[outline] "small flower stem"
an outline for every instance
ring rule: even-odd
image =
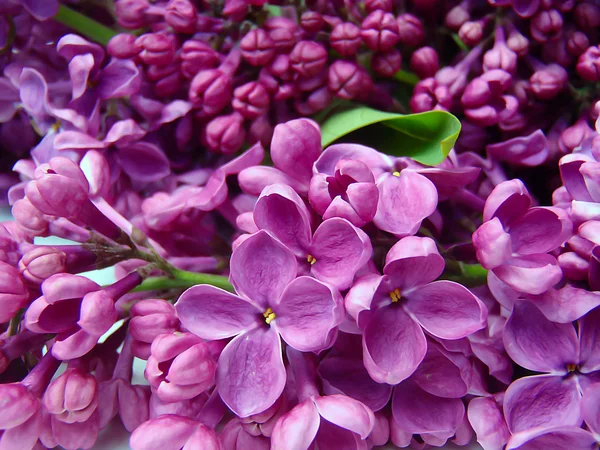
[[[474,287],[483,285],[487,283],[487,277],[488,271],[479,264],[467,264],[460,262],[450,260],[446,260],[446,267],[452,274],[445,274],[441,277],[447,280],[454,281],[469,287]]]
[[[168,277],[151,277],[146,279],[137,287],[132,290],[132,292],[139,292],[172,289],[186,289],[195,285],[202,284],[212,285],[228,291],[233,292],[233,287],[229,282],[227,277],[217,275],[189,272],[177,269],[174,269],[173,274],[174,278]]]
[[[61,4],[57,13],[53,19],[58,22],[61,23],[79,33],[104,46],[108,43],[111,38],[117,34],[117,32],[82,14],[62,4]]]
[[[395,80],[405,84],[407,84],[411,86],[414,86],[420,81],[418,77],[414,73],[403,70],[399,70],[401,71],[396,72],[393,77]]]

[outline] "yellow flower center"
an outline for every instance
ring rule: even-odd
[[[315,264],[317,260],[316,259],[315,257],[309,254],[307,256],[307,260],[311,265]]]
[[[401,298],[401,292],[399,288],[394,289],[396,290],[390,292],[389,295],[393,303],[394,303],[398,302]]]
[[[398,171],[396,171],[392,173],[393,176],[400,177],[400,172]]]
[[[573,372],[577,369],[577,365],[575,364],[567,364],[567,368],[566,366],[568,372]]]
[[[270,307],[266,309],[266,310],[263,314],[263,315],[265,318],[265,322],[268,324],[272,323],[270,322],[276,319],[276,315],[272,310]]]

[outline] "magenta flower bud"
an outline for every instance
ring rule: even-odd
[[[110,55],[120,59],[129,59],[139,54],[142,48],[137,42],[136,36],[126,33],[120,33],[113,37],[107,44],[107,50]]]
[[[234,109],[248,119],[255,119],[266,113],[270,102],[270,98],[269,94],[264,86],[258,82],[253,81],[245,84],[235,89],[232,104]]]
[[[600,47],[596,46],[590,46],[579,58],[576,68],[577,72],[582,79],[592,82],[596,82],[600,80]]]
[[[188,0],[170,0],[165,8],[164,15],[165,21],[172,27],[175,32],[182,33],[192,33],[196,31],[197,11],[195,6]]]
[[[335,50],[341,55],[345,57],[355,55],[362,43],[361,30],[358,26],[350,22],[345,22],[335,26],[330,35],[330,44],[334,50]]]
[[[375,51],[384,52],[392,49],[400,39],[399,32],[399,26],[391,13],[380,10],[376,10],[369,14],[363,21],[361,25],[361,35],[367,47]]]
[[[139,37],[136,42],[142,49],[138,56],[142,62],[148,65],[166,66],[173,62],[177,48],[174,36],[161,33],[148,33]]]
[[[384,77],[391,78],[394,74],[400,70],[402,63],[402,56],[398,50],[392,49],[393,50],[383,53],[375,53],[372,58],[371,63],[371,68],[376,74]]]
[[[29,293],[18,270],[9,264],[0,261],[0,323],[6,323],[15,315],[17,311],[25,306],[29,299]]]
[[[94,150],[89,150],[85,155],[80,162],[80,167],[89,183],[89,188],[88,190],[91,197],[108,197],[111,183],[111,176],[109,163],[103,154]]]
[[[40,403],[38,398],[22,383],[10,383],[0,385],[0,397],[3,401],[0,411],[0,430],[9,430],[23,424],[35,414],[40,408]]]
[[[147,0],[119,0],[115,2],[115,10],[118,23],[125,28],[132,29],[144,27],[147,24],[144,16],[145,11],[151,6]]]
[[[293,70],[300,75],[306,77],[317,75],[325,69],[327,64],[327,52],[324,46],[318,43],[309,41],[300,41],[295,46],[289,56],[292,67]]]
[[[584,116],[581,116],[576,123],[564,130],[561,134],[558,140],[558,146],[560,151],[566,154],[571,153],[587,139],[595,135],[594,130],[588,125],[587,120]]]
[[[363,85],[362,77],[364,76],[362,69],[354,63],[349,61],[337,60],[329,67],[328,78],[328,87],[337,96],[344,99],[350,100],[360,95]]]
[[[431,47],[422,47],[414,52],[411,57],[410,64],[411,69],[422,79],[434,76],[439,69],[439,60],[437,52]]]
[[[495,32],[495,40],[493,48],[489,50],[484,54],[483,61],[483,66],[484,70],[501,69],[511,74],[516,72],[518,55],[506,45],[504,31],[502,27],[498,26]]]
[[[396,21],[398,28],[399,43],[412,47],[416,47],[424,40],[425,34],[423,25],[420,19],[413,15],[408,13],[400,14],[396,19]]]
[[[189,88],[188,99],[195,107],[200,109],[203,115],[208,116],[212,116],[218,113],[229,104],[232,94],[232,77],[218,69],[201,70],[192,80]]]
[[[321,14],[315,11],[307,11],[302,14],[300,20],[300,24],[302,28],[306,31],[310,33],[316,33],[321,30],[325,26],[325,22]]]
[[[132,352],[137,357],[146,360],[150,357],[151,351],[151,344],[158,336],[165,333],[172,333],[180,330],[180,323],[178,318],[176,317],[174,307],[166,301],[161,299],[150,299],[137,302],[130,310],[131,319],[129,323],[129,331],[131,336],[134,340],[132,343]]]
[[[542,43],[558,37],[562,34],[563,20],[561,13],[553,8],[549,10],[544,10],[539,12],[531,19],[530,26],[530,31],[533,38],[537,41]]]
[[[248,13],[249,5],[246,0],[225,0],[225,4],[222,13],[226,17],[233,22],[242,22]],[[199,17],[203,17],[202,15]]]
[[[583,2],[578,4],[574,11],[574,16],[575,22],[578,26],[581,29],[585,32],[594,32],[600,25],[600,5],[594,2]]]
[[[202,41],[194,39],[189,39],[184,42],[181,48],[180,57],[182,61],[181,64],[181,70],[184,76],[191,79],[202,70],[216,67],[219,62],[219,54],[211,47]]]
[[[364,5],[365,9],[370,13],[377,10],[381,10],[387,12],[392,12],[392,0],[365,0]]]
[[[93,375],[84,372],[75,368],[68,368],[64,373],[50,383],[44,395],[43,400],[44,405],[53,418],[66,423],[84,422],[88,420],[95,411],[98,405],[97,387],[97,382]]]
[[[510,29],[506,43],[508,48],[515,52],[519,57],[525,56],[529,51],[529,40],[522,34],[513,26],[509,24],[509,29]]]
[[[479,20],[475,21],[468,21],[463,24],[460,28],[458,32],[459,38],[467,45],[471,47],[475,46],[480,42],[483,37],[483,34],[485,23],[483,20]]]
[[[263,146],[267,146],[270,142],[273,134],[273,127],[269,121],[268,117],[265,114],[252,122],[249,127],[248,134],[248,140],[251,145],[255,144],[256,142],[260,142]]]
[[[568,74],[564,68],[556,64],[550,64],[540,70],[537,70],[529,79],[533,93],[541,100],[548,100],[555,97],[566,87],[568,80]]]
[[[66,266],[67,255],[61,251],[51,246],[38,246],[24,254],[19,263],[19,267],[23,275],[23,278],[32,283],[41,284],[44,280],[57,273],[65,272]]]
[[[215,356],[211,349],[211,344],[205,342],[200,338],[190,333],[183,333],[162,334],[153,341],[151,351],[144,374],[151,386],[156,389],[156,393],[161,401],[172,402],[192,399],[214,385],[217,364]]]
[[[295,75],[291,67],[291,62],[289,56],[282,54],[278,54],[273,60],[267,69],[269,74],[278,78],[282,81],[287,82],[292,81]],[[265,84],[271,90],[279,85],[279,82],[275,79],[275,84],[271,87],[272,82],[269,79]],[[261,73],[259,76],[259,81],[261,81],[260,78]]]
[[[253,29],[242,38],[240,42],[240,47],[242,51],[242,55],[252,66],[263,66],[269,64],[275,55],[275,44],[267,32],[261,29]]]
[[[294,103],[294,107],[299,114],[303,116],[309,116],[323,110],[331,103],[333,96],[327,85],[310,93],[307,99],[303,101],[298,100]]]
[[[468,21],[471,17],[469,5],[469,0],[464,0],[459,4],[454,7],[446,14],[445,21],[445,25],[449,28],[454,31],[458,31],[463,24]]]
[[[299,28],[294,21],[283,17],[271,17],[265,22],[264,27],[268,32],[270,37],[273,41],[276,52],[287,53],[293,48],[296,43],[299,30]]]
[[[410,103],[411,110],[416,113],[434,110],[449,110],[452,104],[452,97],[448,87],[437,82],[435,78],[427,78],[422,80],[415,86]]]
[[[41,211],[32,205],[32,203],[26,198],[18,200],[14,203],[11,212],[17,223],[26,230],[27,230],[36,236],[47,236],[48,233],[49,221]]]
[[[578,57],[585,52],[585,51],[589,46],[590,42],[588,36],[584,33],[580,31],[575,31],[568,36],[566,47],[568,52],[573,56]]]
[[[243,125],[243,117],[238,112],[232,114],[219,116],[211,120],[205,127],[203,135],[206,144],[211,151],[226,154],[235,153],[242,145],[245,139],[245,131]]]
[[[146,71],[146,75],[149,80],[153,81],[153,90],[156,95],[160,97],[168,97],[178,92],[181,87],[181,71],[179,66],[174,64],[164,66],[159,66],[153,65],[148,67]]]

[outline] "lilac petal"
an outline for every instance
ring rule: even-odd
[[[236,174],[249,167],[259,165],[263,160],[265,153],[264,149],[259,142],[243,153],[239,156],[233,159],[222,166],[221,169],[228,175]]]
[[[423,285],[436,279],[442,274],[445,266],[444,258],[440,256],[434,241],[428,238],[410,236],[402,239],[395,244],[388,252],[384,269],[384,273],[390,278],[391,283],[402,291]]]
[[[222,399],[229,408],[237,415],[242,418],[261,413],[273,405],[283,391],[286,380],[286,373],[282,358],[281,341],[278,334],[273,329],[261,327],[240,335],[233,339],[225,348],[219,357],[217,373],[217,388]]]
[[[124,171],[134,180],[148,183],[160,180],[170,174],[170,164],[168,159],[162,150],[155,145],[148,142],[137,142],[129,146],[120,148],[118,154],[118,161]]]
[[[425,357],[411,378],[421,389],[433,395],[446,398],[460,398],[467,394],[470,379],[465,380],[467,374],[464,374],[460,367],[450,359],[439,349],[430,343]],[[464,360],[463,366],[468,365],[470,370],[470,363],[464,356],[460,355]]]
[[[306,191],[303,184],[277,169],[272,167],[262,166],[255,166],[242,170],[238,176],[238,180],[243,191],[249,194],[259,196],[264,188],[273,184],[282,184],[290,186],[297,192],[302,193]]]
[[[357,144],[335,144],[326,149],[315,163],[314,168],[315,172],[330,175],[334,175],[337,163],[343,159],[363,162],[372,171],[376,178],[385,171],[392,167],[392,160],[387,156],[377,151],[372,148]]]
[[[538,253],[546,253],[551,251],[563,244],[572,235],[572,226],[564,210],[557,208],[549,208],[537,207],[531,209],[522,217],[512,223],[509,231],[513,247],[513,251],[523,255]]]
[[[71,334],[67,333],[59,333],[53,346],[52,347],[52,355],[59,360],[68,360],[80,357],[92,350],[97,343],[101,335],[94,335],[80,329]]]
[[[77,324],[88,333],[100,336],[110,329],[110,328],[118,319],[118,313],[114,305],[115,299],[110,296],[106,291],[97,291],[85,295],[81,303],[80,310],[80,316]]]
[[[320,425],[320,417],[316,407],[310,398],[296,406],[287,413],[280,417],[273,430],[271,437],[271,450],[286,450],[290,448],[301,450],[308,450],[316,435]]]
[[[539,9],[540,0],[513,0],[512,5],[516,13],[522,17],[526,18],[531,16]]]
[[[600,221],[592,220],[584,223],[579,227],[578,232],[579,236],[590,241],[596,245],[600,245]]]
[[[595,161],[590,156],[579,153],[574,153],[563,157],[559,162],[559,167],[562,181],[570,196],[574,199],[582,201],[593,201],[593,200],[589,192],[583,176],[580,171],[583,164],[589,161]]]
[[[316,448],[320,450],[336,450],[340,449],[357,450],[368,450],[367,442],[361,439],[358,435],[343,428],[335,425],[326,420],[322,420],[319,430],[315,439]]]
[[[438,433],[448,437],[454,435],[456,429],[463,419],[465,413],[465,409],[461,399],[446,399],[429,394],[410,381],[406,381],[395,387],[392,402],[392,412],[394,420],[404,431],[414,434],[429,433]]]
[[[82,96],[88,88],[88,80],[91,72],[94,67],[94,57],[90,54],[85,54],[83,55],[76,55],[69,64],[69,73],[72,83],[72,98],[76,99]]]
[[[103,142],[98,140],[90,136],[86,133],[75,131],[64,131],[55,136],[54,142],[54,148],[61,151],[70,150],[101,150],[106,148],[108,146]]]
[[[582,411],[584,420],[589,429],[596,435],[600,435],[600,383],[595,383],[584,390],[583,396]]]
[[[310,179],[312,175],[312,166],[319,156],[321,152],[321,135],[319,130],[312,121],[305,119],[296,119],[278,125],[275,127],[271,143],[271,156],[276,167],[288,175],[305,184],[304,192],[307,192]]]
[[[97,44],[88,41],[82,37],[76,34],[67,34],[61,38],[57,44],[57,53],[68,61],[71,61],[75,56],[89,54],[93,56],[94,64],[95,62],[94,68],[98,68],[102,64],[105,54],[103,48]]]
[[[351,205],[340,196],[336,196],[328,206],[322,215],[323,220],[337,217],[345,219],[354,225],[358,227],[364,226],[367,222],[360,217]],[[373,203],[373,216],[376,210],[376,203]],[[378,197],[378,192],[375,185],[371,184],[376,193]],[[357,185],[355,184],[351,185],[352,186]]]
[[[102,69],[100,82],[97,88],[100,98],[105,99],[128,97],[137,93],[140,89],[142,81],[142,74],[133,61],[129,59],[125,60],[113,58],[109,64]]]
[[[82,298],[86,294],[100,289],[99,285],[85,277],[81,276],[76,276],[68,274],[57,274],[44,281],[42,285],[42,292],[46,301],[50,304],[63,300]]]
[[[328,357],[323,360],[319,366],[319,373],[324,382],[324,391],[328,394],[341,393],[353,398],[361,402],[374,411],[382,409],[388,402],[391,396],[392,388],[390,385],[383,383],[376,383],[369,375],[360,359],[337,357]]]
[[[531,198],[523,183],[517,179],[503,182],[495,187],[488,197],[485,204],[483,216],[484,222],[490,221],[493,217],[498,217],[504,226],[509,225],[513,220],[518,218],[525,214],[531,204]]]
[[[580,171],[584,178],[586,185],[591,196],[596,202],[600,200],[600,163],[596,162],[587,162],[582,165]]]
[[[135,121],[132,119],[126,119],[115,122],[108,131],[104,140],[104,144],[116,145],[120,147],[125,147],[141,139],[146,135],[146,131]]]
[[[344,395],[332,395],[323,397],[317,397],[313,399],[315,405],[320,415],[326,420],[338,426],[358,434],[362,439],[366,439],[373,429],[375,420],[373,412],[367,407],[360,402]]]
[[[364,365],[373,379],[380,383],[397,384],[412,375],[425,356],[427,347],[427,343],[421,327],[412,319],[406,313],[402,307],[392,304],[392,305],[378,309],[371,318],[363,334],[363,353]]]
[[[560,324],[549,321],[531,302],[522,300],[515,303],[512,313],[505,326],[503,336],[504,345],[507,353],[516,363],[528,369],[540,372],[566,373],[566,365],[576,363],[579,352],[579,345],[575,328],[570,324]]]
[[[310,213],[302,200],[291,187],[281,184],[273,184],[263,190],[254,208],[254,221],[257,226],[272,233],[275,237],[289,248],[299,257],[305,257],[311,240]]]
[[[550,375],[540,375],[521,378],[513,382],[506,390],[503,407],[506,420],[509,429],[513,434],[535,428],[550,428],[555,426],[572,425],[578,426],[582,423],[581,402],[581,395],[576,378],[566,378]]]
[[[550,321],[561,323],[570,323],[580,318],[593,309],[600,305],[600,293],[586,290],[569,285],[566,285],[559,289],[551,289],[539,296],[530,299],[542,312]]]
[[[51,18],[57,14],[59,7],[59,2],[56,0],[21,0],[17,3],[20,3],[36,20],[43,21]]]
[[[182,450],[194,450],[198,449],[207,450],[221,450],[223,449],[221,441],[215,431],[200,423],[196,428],[194,432],[187,441]]]
[[[231,280],[238,293],[253,301],[261,307],[265,309],[277,301],[288,284],[297,276],[297,264],[296,259],[290,250],[272,237],[266,232],[261,230],[239,244],[233,252],[231,258]]]
[[[315,231],[309,252],[316,260],[311,269],[314,276],[323,281],[331,284],[341,290],[351,287],[355,273],[371,259],[372,249],[370,238],[360,229],[356,227],[346,220],[341,218],[332,218],[324,221]]]
[[[344,316],[343,299],[337,290],[310,277],[302,276],[292,281],[285,289],[279,302],[273,306],[276,316],[275,327],[285,341],[292,347],[302,352],[321,351],[328,346],[330,333],[342,322]]]
[[[580,371],[584,373],[589,373],[600,370],[600,308],[596,308],[588,313],[579,321],[580,359]]]
[[[470,425],[472,426],[476,434],[478,443],[486,450],[502,450],[510,437],[510,432],[509,432],[501,410],[493,397],[480,397],[472,399],[469,403],[467,413]]]
[[[436,210],[438,198],[437,191],[433,183],[423,176],[415,172],[404,170],[399,176],[388,175],[378,182],[379,196],[377,211],[373,221],[378,228],[401,237],[415,234],[424,219]]]
[[[0,450],[28,450],[41,447],[36,447],[36,443],[40,435],[43,426],[41,413],[35,414],[25,422],[17,426],[3,431],[2,435],[0,435]]]
[[[348,202],[361,219],[366,223],[370,222],[376,214],[379,192],[375,184],[370,182],[360,182],[358,183],[353,183],[347,188],[346,193],[348,197]]]
[[[371,309],[371,305],[377,292],[385,278],[376,274],[368,274],[357,279],[348,293],[345,299],[345,308],[349,315],[358,323],[360,312]]]
[[[130,438],[129,444],[133,450],[154,450],[158,448],[162,450],[180,450],[194,432],[198,422],[191,419],[169,414],[166,414],[148,421],[140,425],[133,433]]]
[[[260,325],[261,312],[252,304],[230,293],[210,285],[198,285],[190,288],[181,295],[175,306],[177,315],[186,329],[204,339],[213,340],[231,337]]]
[[[406,311],[417,320],[420,325],[433,335],[445,339],[459,339],[485,327],[487,318],[487,309],[483,303],[465,287],[457,283],[449,281],[436,281],[415,289],[406,294],[408,299],[405,305]]]
[[[489,270],[499,266],[506,262],[511,256],[513,252],[511,242],[511,236],[504,229],[499,219],[496,217],[491,220],[482,224],[473,234],[472,238],[473,244],[477,252],[477,260],[481,263],[483,267]]]
[[[533,294],[541,294],[549,289],[560,281],[562,277],[562,272],[555,257],[548,254],[537,254],[535,255],[528,255],[512,258],[502,265],[493,269],[495,275],[501,280],[512,288],[518,291]]]
[[[509,441],[506,450],[562,450],[566,449],[573,450],[592,450],[598,447],[596,440],[592,434],[578,427],[570,426],[565,427],[557,427],[550,429],[534,429],[530,431],[516,434]]]
[[[489,157],[493,158],[496,161],[505,161],[514,164],[529,166],[537,166],[542,164],[547,159],[549,151],[547,141],[543,132],[539,129],[526,136],[520,136],[498,143],[487,145],[486,149]]]

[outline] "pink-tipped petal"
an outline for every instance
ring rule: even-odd
[[[273,430],[271,437],[271,450],[286,450],[291,448],[299,450],[305,450],[309,449],[317,433],[320,423],[320,416],[312,399],[308,399],[296,406],[278,420]]]
[[[331,395],[327,396],[314,398],[313,400],[320,415],[326,420],[336,425],[358,434],[362,439],[366,439],[373,429],[375,420],[373,412],[370,409],[360,402],[344,395]]]

